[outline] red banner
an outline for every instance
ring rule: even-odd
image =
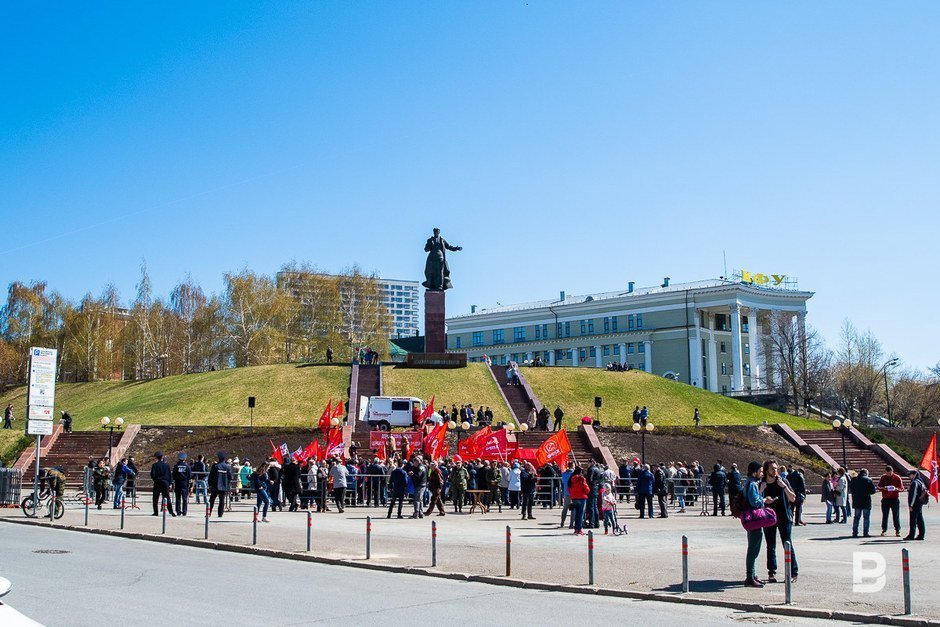
[[[330,426],[330,422],[332,411],[332,401],[330,400],[322,413],[318,423],[318,427],[321,432],[325,433],[329,430]]]
[[[403,440],[407,439],[412,450],[416,448],[420,449],[423,437],[422,433],[418,431],[409,431],[392,433],[385,431],[369,431],[370,442],[369,447],[372,450],[385,447],[390,438],[394,439],[396,450],[401,450]]]
[[[440,456],[440,450],[446,437],[447,427],[446,423],[441,422],[432,429],[424,439],[424,450],[431,460],[437,460]]]
[[[536,456],[536,466],[541,469],[544,465],[553,461],[557,463],[561,466],[566,466],[571,449],[569,440],[565,431],[559,430],[547,439],[539,446]]]
[[[477,447],[477,456],[485,460],[509,460],[515,453],[517,446],[516,442],[510,443],[508,440],[508,433],[505,429],[501,429],[492,433],[481,440]]]
[[[330,457],[334,455],[338,455],[343,459],[345,456],[345,444],[343,440],[343,436],[342,429],[338,428],[334,428],[329,431],[326,448],[325,457]]]

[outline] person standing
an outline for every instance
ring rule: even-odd
[[[633,411],[633,416],[632,414],[634,424],[639,424],[640,422],[640,418],[641,414],[639,406],[637,405]]]
[[[333,497],[339,513],[344,513],[345,507],[345,498],[348,482],[348,470],[341,460],[337,460],[329,470],[329,475],[332,480],[333,490]]]
[[[836,510],[836,522],[843,524],[847,522],[848,514],[848,482],[845,467],[840,467],[837,472],[833,493]],[[841,520],[838,519],[841,512]]]
[[[747,531],[746,576],[744,586],[762,588],[765,584],[756,577],[756,562],[759,555],[764,535],[763,530],[759,528]],[[759,488],[762,472],[762,465],[757,461],[752,461],[748,466],[747,484],[744,490],[745,506],[748,510],[758,509],[772,502],[771,497],[761,497]]]
[[[653,490],[657,497],[659,510],[659,518],[668,518],[666,501],[666,497],[668,493],[668,489],[666,483],[666,471],[663,463],[661,462],[654,475],[654,483]]]
[[[571,500],[569,487],[571,478],[573,474],[573,467],[569,466],[561,475],[561,492],[562,496],[561,507],[561,519],[559,528],[564,528],[567,515],[572,503]],[[568,527],[573,529],[573,515]]]
[[[568,484],[568,488],[572,504],[572,521],[574,525],[574,535],[584,535],[583,526],[585,515],[584,507],[590,491],[590,487],[582,474],[582,469],[576,466],[573,471]]]
[[[563,429],[563,422],[564,412],[560,406],[556,405],[554,412],[553,430],[558,431]]]
[[[713,516],[718,516],[719,508],[722,516],[726,516],[726,509],[725,492],[727,484],[727,475],[720,464],[715,464],[714,469],[709,478],[709,484],[711,491],[713,502]]]
[[[538,476],[534,467],[531,463],[525,462],[521,470],[520,475],[521,515],[522,519],[534,520],[535,518],[532,513],[532,509],[535,498]]]
[[[292,455],[283,468],[282,479],[285,499],[289,505],[289,512],[297,511],[299,505],[298,502],[301,491],[302,493],[301,476],[301,467]]]
[[[928,488],[920,472],[913,468],[909,472],[910,479],[908,496],[909,516],[909,531],[904,540],[916,540],[921,541],[925,539],[925,522],[923,514],[923,506],[929,501],[928,492]]]
[[[455,513],[462,513],[469,475],[467,469],[465,468],[461,459],[457,459],[449,477],[451,490],[451,496],[453,503]]]
[[[176,506],[176,512],[185,517],[188,513],[188,501],[192,476],[191,468],[187,462],[187,454],[183,452],[178,453],[178,459],[173,469],[173,478]]]
[[[803,512],[803,507],[806,497],[806,484],[802,469],[797,468],[788,474],[786,478],[791,487],[796,494],[797,498],[794,508],[794,526],[805,526],[802,516]]]
[[[859,472],[857,476],[852,479],[849,485],[849,490],[851,495],[854,512],[853,518],[852,537],[858,537],[859,533],[859,520],[863,519],[863,537],[870,537],[870,517],[872,505],[872,497],[877,491],[875,486],[868,474],[868,470],[863,468]]]
[[[791,543],[790,555],[792,580],[796,580],[798,576],[798,565],[792,539],[792,515],[791,506],[796,500],[796,495],[786,480],[779,476],[776,462],[766,461],[763,466],[763,486],[762,495],[771,499],[769,504],[776,514],[776,524],[763,529],[767,548],[767,561],[768,577],[767,582],[773,583],[777,582],[775,575],[777,570],[776,547],[776,540],[778,533],[783,546],[787,542]]]
[[[262,464],[259,468],[254,471],[250,477],[250,483],[256,493],[256,507],[262,511],[262,522],[269,522],[267,515],[271,501],[268,493],[270,486],[270,481],[267,474],[267,464]]]
[[[500,514],[502,510],[502,500],[500,496],[500,488],[501,474],[497,462],[493,459],[484,470],[487,476],[490,493],[489,500],[487,504],[488,508],[496,506]]]
[[[97,460],[97,464],[92,473],[95,495],[95,504],[98,510],[102,510],[102,505],[107,493],[107,487],[111,474],[110,470],[105,462],[104,458]]]
[[[112,474],[113,496],[113,508],[116,509],[123,507],[124,497],[125,497],[124,490],[125,483],[135,475],[134,471],[127,465],[127,458],[122,458],[116,465]]]
[[[159,509],[158,504],[162,498],[170,515],[175,517],[169,493],[169,488],[172,481],[172,473],[170,467],[164,460],[164,453],[161,451],[155,454],[156,462],[151,466],[150,476],[153,483],[152,506],[153,504],[153,516],[159,516]]]
[[[68,434],[72,434],[72,424],[73,420],[69,412],[63,410],[61,413],[61,420],[63,427],[64,432]]]
[[[216,500],[218,498],[218,517],[222,518],[227,497],[230,490],[233,476],[231,467],[226,461],[226,456],[225,452],[219,451],[217,455],[218,462],[212,466],[209,473],[208,480],[210,492],[209,508],[211,512]]]
[[[589,528],[597,529],[600,525],[599,510],[599,500],[600,490],[604,482],[604,473],[595,460],[591,464],[588,470],[585,478],[588,483],[590,490],[586,505],[587,509],[585,513],[586,521]]]
[[[823,479],[821,486],[820,497],[821,502],[826,503],[826,524],[832,524],[832,515],[835,510],[835,505],[833,491],[833,473],[827,472]]]
[[[402,513],[403,503],[407,490],[408,475],[402,467],[401,462],[396,461],[390,475],[389,480],[390,497],[387,518],[391,518],[393,509],[397,501],[397,519],[403,518]]]
[[[508,480],[509,499],[510,509],[512,509],[520,507],[521,481],[521,470],[518,462],[513,462],[512,466],[509,470]]]
[[[693,422],[694,420],[694,425],[695,427],[699,427],[700,423],[700,412],[698,408],[696,407],[694,411]]]
[[[644,464],[637,477],[636,497],[637,501],[636,506],[640,513],[640,518],[644,519],[644,515],[648,510],[648,518],[653,519],[653,498],[655,479],[649,464]]]
[[[191,469],[191,473],[194,484],[194,502],[197,504],[201,503],[208,504],[208,469],[203,455],[199,455],[193,464]]]
[[[15,420],[14,415],[12,404],[8,404],[4,410],[3,429],[12,429],[13,427],[12,423]]]
[[[426,516],[430,516],[436,506],[439,512],[438,516],[446,516],[441,495],[444,486],[443,475],[437,462],[432,461],[430,465],[430,469],[428,474],[427,485],[430,492],[430,502],[428,507],[424,514]]]
[[[894,473],[892,466],[888,465],[885,469],[885,473],[880,479],[877,487],[882,496],[881,506],[882,518],[882,527],[881,536],[885,536],[888,528],[888,515],[891,514],[896,537],[900,537],[900,527],[899,498],[900,494],[903,490],[903,484],[900,476]]]
[[[333,350],[331,346],[328,346],[326,350],[326,356],[327,364],[332,364],[333,362]]]
[[[409,472],[414,490],[413,499],[413,503],[414,511],[411,518],[415,519],[424,517],[423,510],[423,504],[424,494],[427,489],[428,474],[421,455],[416,454],[412,460],[411,470]]]

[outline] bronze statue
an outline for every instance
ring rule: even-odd
[[[421,284],[430,291],[443,291],[452,287],[449,268],[446,258],[446,251],[461,251],[462,247],[452,246],[440,236],[440,228],[434,228],[432,237],[427,240],[424,250],[428,253],[425,269],[426,280]]]

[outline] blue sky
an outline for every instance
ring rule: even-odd
[[[815,291],[808,318],[834,344],[843,318],[871,331],[910,365],[923,368],[940,361],[936,267],[937,200],[940,190],[940,5],[930,3],[557,3],[531,2],[420,3],[131,3],[43,6],[7,3],[0,10],[0,229],[0,282],[41,279],[73,299],[113,282],[126,300],[132,298],[140,261],[146,258],[157,291],[165,295],[188,272],[209,291],[220,291],[223,273],[247,267],[270,274],[292,258],[335,271],[354,263],[397,279],[421,277],[424,240],[434,225],[465,250],[451,258],[455,289],[448,293],[450,311],[578,293],[618,289],[631,280],[646,285],[719,276],[725,251],[729,268],[798,276],[800,287]]]

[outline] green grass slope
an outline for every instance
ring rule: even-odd
[[[538,398],[553,411],[556,405],[562,406],[571,427],[577,418],[594,415],[594,396],[601,396],[603,400],[601,415],[602,424],[627,426],[632,425],[632,413],[635,406],[647,406],[650,411],[650,421],[656,425],[693,425],[694,408],[699,407],[703,426],[726,425],[745,425],[786,423],[795,429],[829,428],[827,424],[766,409],[640,371],[616,372],[586,368],[524,368],[523,373]]]
[[[77,430],[96,429],[102,416],[123,417],[127,423],[154,425],[183,425],[248,426],[247,396],[255,396],[254,424],[260,426],[302,426],[315,424],[328,400],[346,399],[350,368],[342,366],[320,366],[302,367],[286,364],[242,368],[195,374],[173,376],[149,381],[99,382],[56,385],[56,416],[60,410],[68,410],[74,419],[73,428]],[[17,432],[22,433],[25,410],[25,388],[18,388],[0,397],[0,406],[13,401]]]
[[[414,396],[429,402],[433,395],[435,399],[435,408],[439,409],[445,405],[449,408],[453,404],[460,405],[470,403],[476,408],[481,405],[490,407],[494,414],[494,420],[511,420],[511,413],[504,401],[495,382],[485,365],[481,363],[473,363],[464,368],[434,370],[391,367],[383,367],[383,390],[386,395],[405,396]]]

